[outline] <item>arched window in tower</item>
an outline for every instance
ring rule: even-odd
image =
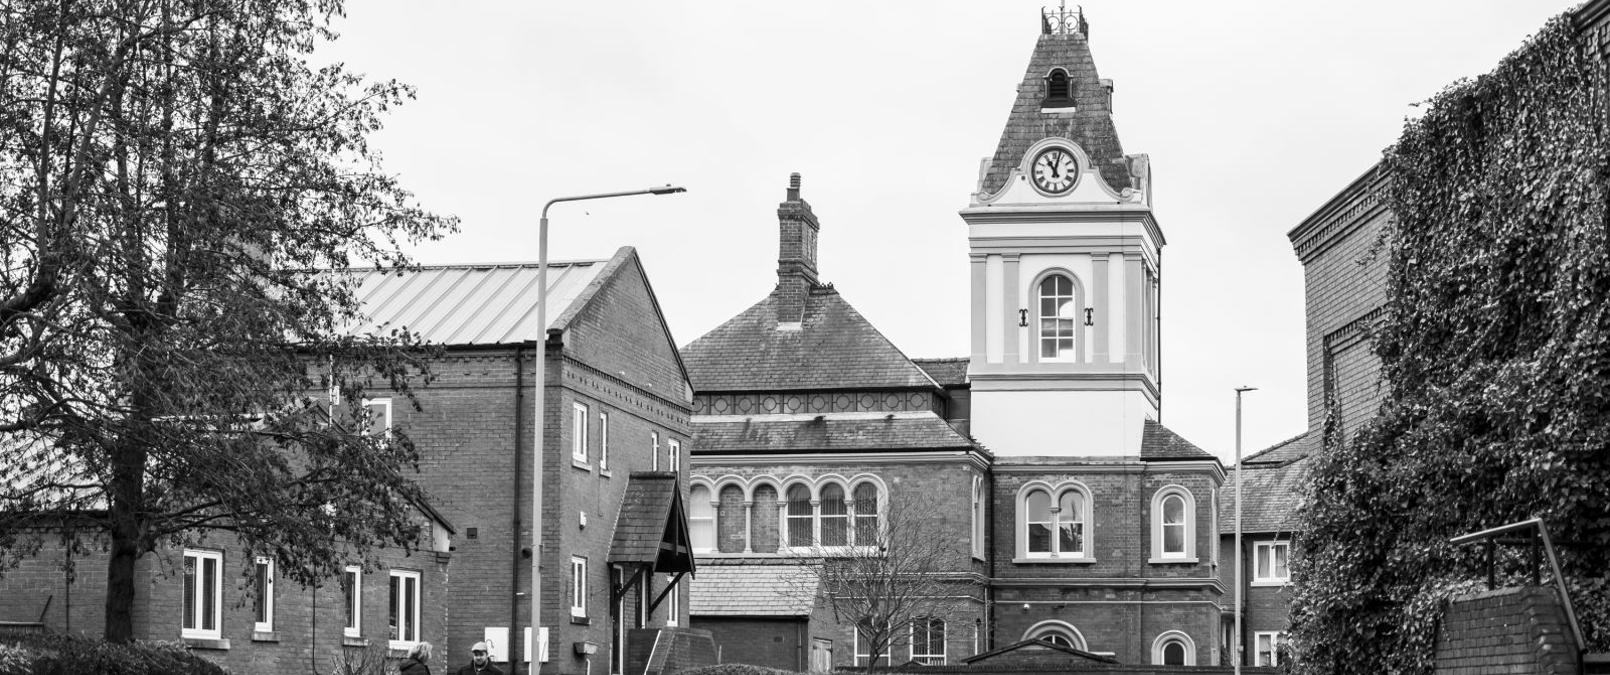
[[[1062,274],[1052,274],[1041,280],[1038,291],[1040,330],[1040,358],[1054,360],[1076,360],[1076,331],[1078,303],[1072,279]]]
[[[1083,558],[1089,555],[1089,532],[1087,528],[1090,521],[1089,498],[1087,489],[1075,483],[1051,487],[1030,487],[1020,495],[1019,507],[1022,515],[1020,535],[1023,542],[1019,549],[1018,557],[1039,558]]]
[[[703,485],[695,485],[690,489],[688,509],[689,532],[693,549],[698,552],[710,552],[716,548],[716,510],[712,503],[710,489]]]
[[[1062,493],[1059,499],[1059,510],[1057,514],[1059,538],[1057,552],[1062,555],[1082,555],[1084,550],[1085,526],[1083,495],[1073,489]]]
[[[786,493],[787,503],[787,539],[789,547],[809,547],[814,544],[813,529],[813,511],[810,490],[804,485],[797,484],[788,488]]]
[[[1060,68],[1052,70],[1046,78],[1046,94],[1042,104],[1042,108],[1070,108],[1074,106],[1072,91],[1072,83],[1066,71]]]
[[[1188,490],[1178,485],[1171,485],[1159,490],[1152,498],[1153,562],[1195,562],[1195,510],[1194,499]]]
[[[853,495],[854,519],[855,524],[854,543],[858,546],[871,546],[877,543],[879,537],[878,488],[874,483],[862,482],[855,487]]]
[[[1164,557],[1185,556],[1186,527],[1184,509],[1184,501],[1182,497],[1176,494],[1165,497],[1162,504],[1163,551]]]
[[[823,485],[821,492],[821,518],[820,529],[822,546],[847,546],[849,542],[848,513],[843,486],[833,483]]]
[[[1051,509],[1051,501],[1049,493],[1044,490],[1035,490],[1027,495],[1025,506],[1027,529],[1028,554],[1032,556],[1037,555],[1049,556],[1052,551],[1051,531],[1054,525]]]

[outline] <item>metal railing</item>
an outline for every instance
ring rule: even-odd
[[[1534,518],[1452,538],[1450,542],[1456,546],[1478,543],[1485,544],[1485,562],[1488,589],[1492,590],[1496,584],[1495,556],[1497,545],[1527,545],[1530,550],[1530,568],[1532,585],[1541,586],[1541,557],[1545,555],[1561,602],[1565,609],[1579,653],[1585,649],[1584,638],[1551,541],[1541,519]],[[1524,538],[1516,536],[1523,534]]]

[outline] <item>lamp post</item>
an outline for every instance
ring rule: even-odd
[[[546,348],[547,323],[546,310],[548,289],[546,284],[548,225],[548,209],[557,203],[650,194],[661,195],[685,192],[685,188],[666,185],[638,190],[560,197],[549,200],[544,206],[540,215],[537,303],[537,317],[538,333],[535,352],[533,473],[532,488],[531,591],[530,595],[532,639],[526,654],[531,664],[528,672],[537,675],[541,670],[541,658],[537,653],[541,644],[540,626],[541,584],[540,563],[541,559],[543,454],[546,426],[545,410]]]
[[[1242,618],[1243,587],[1242,576],[1242,492],[1243,488],[1241,460],[1242,456],[1242,393],[1256,391],[1256,387],[1242,386],[1236,388],[1235,465],[1235,507],[1234,566],[1235,578],[1234,637],[1232,648],[1232,658],[1235,674],[1240,675],[1243,655]]]

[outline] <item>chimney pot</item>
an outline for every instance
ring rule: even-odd
[[[787,190],[787,201],[798,201],[800,197],[801,175],[797,172],[793,172],[790,177],[789,186]]]

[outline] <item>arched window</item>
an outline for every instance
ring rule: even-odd
[[[979,476],[974,476],[972,484],[972,552],[975,558],[983,559],[985,543],[984,531],[985,519],[984,506],[983,479]]]
[[[688,514],[689,530],[692,546],[696,552],[709,552],[716,549],[716,510],[712,503],[710,489],[703,485],[694,485],[689,492]]]
[[[1169,486],[1157,491],[1152,501],[1153,562],[1196,562],[1195,535],[1195,509],[1193,496],[1181,486]]]
[[[809,547],[814,544],[813,527],[813,511],[810,490],[803,485],[797,484],[787,488],[787,539],[789,547]]]
[[[1195,645],[1190,636],[1183,632],[1175,630],[1165,632],[1156,638],[1152,646],[1152,664],[1157,665],[1172,665],[1187,666],[1196,665]]]
[[[1032,625],[1024,634],[1024,640],[1034,639],[1043,640],[1055,644],[1080,650],[1088,650],[1088,646],[1082,635],[1075,627],[1062,621],[1054,620],[1049,620]]]
[[[1037,289],[1040,327],[1039,332],[1040,358],[1050,360],[1077,360],[1076,340],[1078,301],[1072,279],[1062,274],[1051,274],[1042,279]]]
[[[854,519],[854,543],[858,546],[872,546],[877,545],[879,538],[878,487],[871,482],[862,482],[855,487],[853,495]]]
[[[1046,78],[1046,95],[1041,105],[1045,108],[1062,108],[1073,107],[1072,84],[1070,78],[1065,70],[1059,68],[1051,71]]]
[[[779,532],[779,504],[777,488],[769,484],[761,484],[754,488],[753,506],[752,511],[754,515],[751,524],[751,551],[758,553],[777,553],[781,546],[781,538]]]
[[[847,546],[849,542],[848,513],[844,490],[840,485],[830,483],[821,488],[821,502],[820,529],[822,546]]]
[[[1031,487],[1021,495],[1019,504],[1021,519],[1020,539],[1025,543],[1019,549],[1019,557],[1036,558],[1087,558],[1089,549],[1089,530],[1090,516],[1088,492],[1080,485],[1063,485],[1055,490],[1048,487]]]

